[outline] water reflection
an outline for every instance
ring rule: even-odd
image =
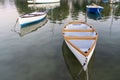
[[[110,7],[114,10],[112,10],[113,12],[114,17],[115,15],[115,19],[120,18],[119,15],[120,17],[120,4],[115,4],[111,5],[113,7]]]
[[[65,42],[63,42],[63,44],[62,48],[64,60],[72,77],[73,77],[73,80],[92,80],[92,74],[94,73],[92,73],[94,58],[94,54],[92,57],[88,66],[88,70],[85,72],[82,67],[82,66],[73,54],[69,49]]]
[[[69,7],[66,1],[61,1],[60,6],[53,9],[49,11],[48,16],[49,18],[53,23],[57,21],[61,21],[65,19],[66,19],[69,14]]]
[[[102,17],[101,13],[99,14],[87,13],[87,16],[89,19],[98,20],[102,19]]]
[[[28,6],[29,4],[25,1],[27,0],[0,0],[1,15],[0,16],[1,19],[0,24],[1,29],[0,30],[1,35],[0,36],[0,43],[1,41],[0,50],[1,55],[0,57],[2,64],[0,64],[0,72],[1,70],[0,76],[0,80],[19,80],[17,79],[24,80],[28,79],[33,80],[35,79],[40,80],[58,80],[56,79],[63,80],[71,80],[71,77],[67,71],[64,62],[60,61],[64,58],[63,57],[64,56],[67,67],[72,76],[74,80],[79,79],[77,80],[82,80],[86,79],[86,73],[82,71],[78,77],[78,75],[82,67],[81,66],[76,59],[67,46],[63,44],[63,56],[61,54],[62,37],[61,30],[64,25],[62,25],[71,20],[78,19],[84,20],[86,11],[86,5],[85,0],[61,0],[60,5],[50,10],[48,14],[48,22],[42,27],[39,26],[40,31],[34,32],[30,36],[29,34],[29,30],[27,34],[27,31],[29,27],[25,27],[27,28],[27,30],[25,29],[26,33],[19,33],[25,37],[21,38],[16,35],[17,34],[10,31],[13,26],[18,15],[29,13],[34,11],[34,9],[32,9]],[[88,18],[87,22],[91,24],[95,27],[99,34],[99,40],[96,49],[97,54],[95,54],[96,56],[95,55],[96,60],[95,61],[93,57],[89,66],[89,80],[120,80],[119,73],[120,75],[120,64],[118,64],[120,60],[119,56],[120,56],[119,52],[120,52],[119,48],[120,46],[119,42],[120,38],[119,34],[120,30],[120,26],[119,28],[120,22],[120,4],[109,4],[107,3],[98,2],[97,4],[98,4],[104,7],[104,9],[102,13],[101,12],[103,21],[96,21],[93,19]],[[63,24],[51,23],[53,21],[59,21],[61,20]],[[111,11],[112,5],[115,8],[112,15],[111,16]],[[24,31],[19,26],[19,30]],[[109,35],[110,29],[112,33],[110,33],[112,36]],[[46,8],[40,8],[41,11]],[[90,4],[92,0],[88,0]],[[13,2],[11,1],[15,1],[15,6]],[[7,5],[6,1],[8,1]],[[30,30],[32,27],[31,25]],[[112,25],[111,27],[109,26]]]
[[[86,11],[86,4],[87,4],[86,0],[70,0],[68,3],[69,7],[69,11],[70,15],[73,20],[78,20],[79,19],[79,15],[82,13],[85,13]]]
[[[14,0],[0,0],[0,9],[5,8],[9,8],[9,9],[14,6]]]
[[[20,15],[23,14],[29,13],[37,10],[38,11],[45,11],[46,9],[50,9],[48,15],[49,20],[53,21],[51,22],[61,21],[65,19],[70,15],[73,20],[78,20],[81,13],[84,14],[86,13],[86,5],[93,3],[91,2],[98,3],[96,4],[104,7],[104,8],[102,12],[101,13],[102,16],[104,20],[109,18],[108,16],[112,15],[110,14],[111,8],[111,4],[102,2],[103,1],[96,1],[98,2],[94,1],[78,0],[61,0],[61,2],[60,3],[48,4],[29,4],[25,1],[16,0],[15,3],[17,7],[17,9]],[[118,17],[119,15],[120,17],[120,5],[118,4],[113,4],[117,6],[114,8],[116,8],[113,15],[115,15],[116,20]],[[97,18],[101,16],[95,15],[94,18],[92,14],[88,14],[89,17],[87,18],[91,18],[92,15],[93,19],[96,19],[94,20],[99,19]]]
[[[19,0],[15,0],[15,4],[18,11],[19,15],[28,14],[26,13],[34,12],[32,11],[28,8],[28,4],[27,1]]]
[[[28,7],[32,10],[47,9],[53,9],[60,6],[60,2],[58,2],[56,3],[43,4],[28,4]]]
[[[104,9],[102,13],[102,16],[105,17],[113,15],[116,17],[119,17],[120,15],[120,4],[113,4],[104,3],[100,4],[104,7]],[[112,13],[112,14],[111,15],[111,13]]]
[[[5,5],[5,0],[0,0],[0,6],[3,5]]]
[[[14,32],[18,33],[21,37],[25,36],[25,35],[37,30],[38,29],[45,25],[46,24],[48,20],[46,16],[43,20],[42,18],[42,21],[32,24],[22,27],[18,26],[14,27]],[[18,28],[19,27],[21,28]],[[19,30],[18,31],[18,29],[19,29]]]
[[[110,33],[109,33],[111,36],[112,32],[112,27],[114,23],[114,21],[120,19],[119,15],[120,17],[119,12],[120,14],[120,6],[115,4],[110,4],[110,8],[111,6],[110,11],[111,18],[110,27]]]
[[[103,3],[108,3],[110,1],[108,0],[102,0]]]

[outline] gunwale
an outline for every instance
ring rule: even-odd
[[[31,13],[20,16],[22,18],[27,18],[38,17],[43,15],[47,15],[46,14],[45,12],[41,13],[34,13],[36,14]]]

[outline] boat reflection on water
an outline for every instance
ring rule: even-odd
[[[56,2],[58,3],[54,3],[42,4],[28,4],[28,7],[31,9],[42,9],[40,8],[45,9],[53,9],[60,6],[60,2]]]
[[[90,61],[88,65],[88,70],[86,72],[84,71],[82,66],[73,54],[69,49],[65,42],[63,42],[63,44],[62,49],[65,62],[71,75],[73,79],[74,80],[92,80],[91,77],[92,79],[91,75],[92,76],[91,72],[92,73],[94,58],[94,54],[93,52],[93,56],[92,56]]]
[[[107,3],[111,1],[108,0],[102,0],[103,3]]]
[[[89,19],[98,20],[102,19],[101,12],[100,14],[96,14],[87,12],[87,16]]]
[[[20,28],[18,31],[15,29],[14,29],[16,33],[17,33],[22,37],[25,35],[37,30],[39,28],[40,28],[46,24],[48,20],[46,16],[42,21],[28,25],[27,26],[21,27]]]

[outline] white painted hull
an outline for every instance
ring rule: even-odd
[[[20,28],[19,35],[22,37],[25,35],[37,30],[39,28],[40,28],[46,24],[48,20],[46,19],[48,18],[44,18],[43,20],[39,22],[32,25],[30,25],[23,27]]]
[[[91,58],[93,54],[94,50],[95,49],[98,36],[96,31],[89,25],[84,22],[71,22],[65,26],[63,30],[63,34],[65,41],[69,48],[73,53],[78,60],[81,64],[83,67],[84,71],[88,70],[87,69],[87,67]]]
[[[33,13],[38,14],[38,16],[31,16],[29,17],[29,14],[25,14],[28,15],[28,17],[24,17],[23,19],[23,17],[19,17],[18,22],[19,20],[19,24],[22,25],[20,26],[25,25],[36,22],[37,21],[39,21],[46,17],[47,14],[44,12],[41,13],[42,12],[35,12]],[[41,15],[39,15],[40,13]]]
[[[84,71],[88,70],[87,69],[88,64],[93,54],[95,47],[95,45],[91,52],[89,56],[86,57],[79,53],[81,52],[78,51],[74,48],[66,41],[65,41],[67,44],[69,48],[73,53],[78,60],[81,64],[81,65],[85,65],[84,64],[87,57],[87,61],[85,66],[83,66]]]
[[[53,3],[60,2],[60,0],[27,0],[28,3]]]

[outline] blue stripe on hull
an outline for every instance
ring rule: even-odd
[[[25,27],[29,25],[35,24],[44,20],[46,17],[42,18],[42,19],[31,22],[26,23],[22,24],[20,24],[21,27]]]

